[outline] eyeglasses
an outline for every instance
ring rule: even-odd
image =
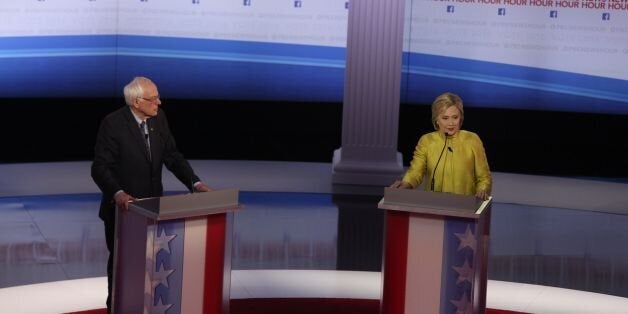
[[[149,97],[150,98],[139,97],[137,98],[150,102],[155,102],[159,100],[160,100],[160,95],[155,95],[157,96]]]

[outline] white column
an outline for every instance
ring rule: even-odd
[[[341,147],[334,152],[333,163],[333,182],[344,184],[373,185],[388,185],[400,176],[403,171],[402,155],[397,150],[402,48],[405,0],[352,0],[349,5],[348,31],[343,109],[342,136]]]

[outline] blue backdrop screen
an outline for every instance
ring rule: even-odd
[[[203,0],[143,1],[104,1],[42,0],[25,3],[18,0],[8,0],[0,2],[0,97],[119,97],[124,84],[137,75],[149,76],[157,83],[164,98],[304,101],[321,102],[342,102],[348,3],[343,0],[277,0],[207,1]],[[578,7],[561,6],[555,1],[536,2],[495,0],[488,4],[481,1],[451,2],[407,0],[401,95],[404,103],[428,104],[439,94],[447,90],[460,94],[468,106],[628,114],[628,21],[628,10],[611,2],[594,0],[577,0]]]

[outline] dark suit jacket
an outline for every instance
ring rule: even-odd
[[[121,190],[136,198],[157,197],[163,195],[162,174],[162,168],[164,164],[188,189],[193,190],[192,184],[199,180],[188,163],[177,149],[164,112],[160,109],[158,115],[147,120],[151,151],[151,159],[148,154],[143,137],[138,124],[127,105],[106,116],[101,123],[97,137],[91,173],[93,179],[103,193],[99,214],[102,219],[113,219],[115,207],[113,199],[114,193]]]

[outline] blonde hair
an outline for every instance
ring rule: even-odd
[[[450,107],[455,106],[460,112],[460,124],[462,125],[464,118],[463,102],[461,98],[457,95],[449,92],[447,92],[438,96],[434,101],[431,108],[432,114],[432,124],[437,131],[438,129],[437,119],[439,114]]]

